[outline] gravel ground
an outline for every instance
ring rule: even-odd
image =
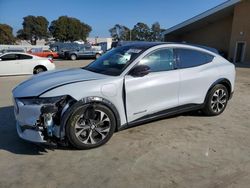
[[[46,148],[29,143],[19,139],[15,130],[15,123],[11,98],[11,89],[30,76],[22,76],[0,77],[0,175],[0,187],[70,187],[117,187],[121,188],[134,187],[152,188],[161,187],[201,187],[205,188],[222,187],[233,187],[248,188],[250,184],[250,68],[237,68],[237,76],[235,94],[224,113],[216,117],[204,117],[196,113],[188,113],[142,125],[116,133],[106,145],[92,150],[80,151],[67,148],[54,149]],[[64,61],[55,61],[57,68],[76,67],[88,64],[92,60]]]

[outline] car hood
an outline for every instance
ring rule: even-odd
[[[31,97],[38,96],[47,91],[60,86],[67,84],[78,82],[88,81],[93,80],[97,80],[102,79],[110,77],[109,76],[92,72],[84,69],[78,68],[76,69],[71,69],[55,71],[50,71],[36,75],[18,85],[14,90],[13,88],[13,95],[15,98],[22,97]]]

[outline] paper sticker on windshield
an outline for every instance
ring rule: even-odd
[[[141,51],[141,49],[130,49],[126,52],[129,53],[140,53]]]

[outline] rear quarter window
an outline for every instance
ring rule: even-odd
[[[187,68],[194,67],[206,64],[212,62],[212,61],[214,58],[215,57],[207,53],[195,50],[187,49],[176,49],[177,56],[179,67],[180,68]]]

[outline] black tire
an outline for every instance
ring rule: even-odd
[[[69,141],[75,148],[80,149],[90,149],[98,147],[106,143],[112,136],[115,130],[116,126],[116,120],[114,115],[112,111],[107,107],[101,104],[96,104],[93,111],[94,113],[93,119],[88,118],[87,118],[85,113],[86,111],[89,107],[89,105],[80,105],[73,107],[71,116],[67,122],[65,130],[66,130],[66,135]],[[101,112],[102,112],[107,116],[102,116],[103,119],[101,120]],[[98,121],[96,120],[97,124],[94,124],[95,120],[94,119],[98,119]],[[109,121],[103,121],[108,118]],[[100,123],[102,121],[104,123]],[[104,131],[105,129],[105,132],[101,132]]]
[[[70,55],[70,57],[71,60],[76,60],[77,58],[78,57],[74,54]]]
[[[95,59],[97,59],[102,55],[98,53],[95,55]]]
[[[207,95],[204,108],[203,109],[204,114],[208,116],[215,116],[221,114],[225,109],[226,108],[229,97],[229,93],[227,89],[224,85],[220,84],[217,84],[211,89]],[[218,94],[218,98],[217,96]]]
[[[36,67],[35,67],[33,71],[33,74],[38,74],[47,70],[45,69],[47,68],[40,66]]]

